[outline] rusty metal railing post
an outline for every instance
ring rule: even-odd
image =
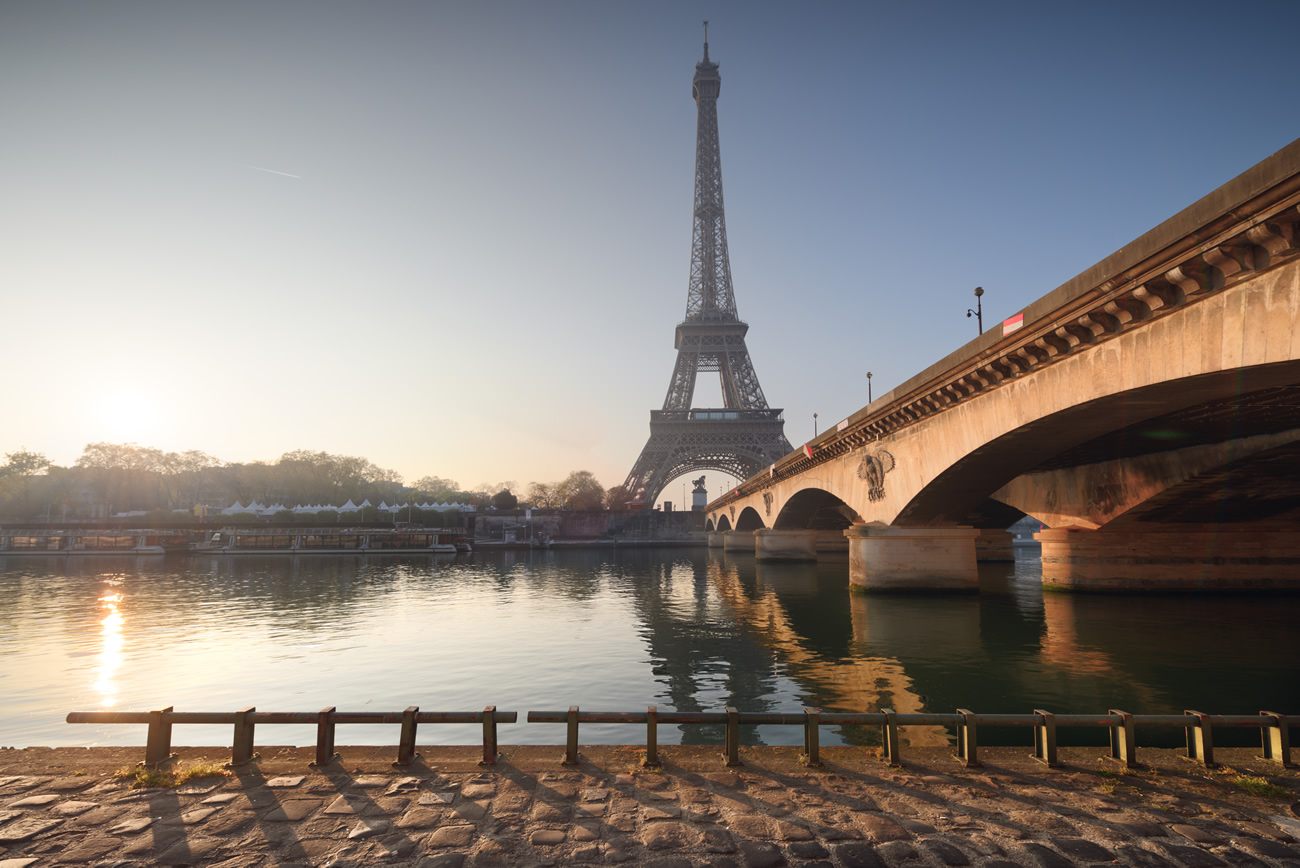
[[[898,728],[896,720],[896,712],[891,709],[880,709],[885,717],[885,722],[882,727],[882,738],[884,750],[884,758],[889,766],[901,766]]]
[[[967,709],[956,709],[960,719],[957,724],[958,758],[962,760],[966,768],[981,767],[977,753],[977,714]]]
[[[820,718],[822,710],[818,708],[804,708],[804,754],[803,759],[806,766],[810,768],[822,768],[819,752]]]
[[[1185,728],[1186,746],[1187,750],[1186,759],[1199,762],[1203,767],[1212,767],[1216,766],[1213,757],[1212,725],[1208,714],[1192,710],[1185,710],[1184,714],[1194,717],[1196,721],[1194,725]]]
[[[578,750],[579,724],[578,718],[579,710],[578,706],[569,706],[566,721],[567,726],[566,749],[563,765],[579,765],[579,760]]]
[[[646,743],[646,752],[642,764],[646,768],[656,768],[660,767],[657,749],[657,727],[658,721],[657,706],[651,705],[647,707],[646,718],[647,728]]]
[[[1287,716],[1275,712],[1261,711],[1261,716],[1266,719],[1261,728],[1262,758],[1277,762],[1284,767],[1294,766],[1291,760],[1290,736]],[[1271,725],[1267,722],[1271,718]]]
[[[483,755],[479,765],[496,765],[498,752],[496,721],[496,706],[490,705],[484,708],[482,721],[483,727]]]
[[[405,766],[411,764],[418,755],[415,750],[417,728],[418,724],[416,718],[418,711],[418,706],[410,706],[403,711],[402,717],[397,759],[394,765],[399,766]]]
[[[312,764],[318,767],[328,766],[338,755],[335,751],[335,740],[336,726],[333,720],[333,716],[336,706],[330,706],[321,710],[318,714],[315,762]]]
[[[246,764],[255,758],[254,747],[254,736],[255,726],[250,718],[256,707],[248,707],[237,712],[234,727],[231,766],[236,767]]]
[[[1112,716],[1113,722],[1109,729],[1110,737],[1110,758],[1120,762],[1127,768],[1137,767],[1135,733],[1133,719],[1133,715],[1123,711],[1112,709],[1107,712]]]
[[[744,765],[739,758],[739,711],[734,707],[726,706],[727,721],[725,725],[724,745],[726,767],[738,767]]]
[[[1051,713],[1040,709],[1035,709],[1033,713],[1038,716],[1038,722],[1034,728],[1034,758],[1052,768],[1057,765],[1057,741],[1055,715]]]
[[[173,705],[150,711],[147,735],[146,755],[144,765],[149,768],[154,768],[174,758],[171,749],[172,725],[170,721],[166,720],[165,716],[173,710]]]

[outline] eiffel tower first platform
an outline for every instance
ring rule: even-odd
[[[783,432],[783,410],[768,407],[744,341],[749,326],[739,319],[734,299],[725,227],[716,101],[720,90],[719,65],[709,61],[706,24],[703,60],[697,64],[692,86],[698,113],[691,268],[685,319],[676,327],[677,360],[662,410],[651,411],[650,436],[624,485],[630,502],[650,506],[668,482],[684,474],[700,470],[719,470],[743,480],[792,450]],[[723,408],[693,408],[692,401],[697,374],[716,371],[721,381]]]

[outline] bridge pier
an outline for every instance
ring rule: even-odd
[[[754,532],[754,549],[756,558],[761,561],[816,561],[818,548],[818,532],[811,530],[777,530],[764,528]]]
[[[850,548],[842,530],[818,530],[813,532],[816,536],[816,552],[847,552]]]
[[[724,552],[739,551],[754,553],[755,549],[755,537],[753,531],[725,531],[722,535],[724,539],[723,546]]]
[[[1014,535],[1008,531],[996,529],[979,529],[979,535],[975,538],[976,556],[977,562],[1011,562],[1015,561],[1014,544]]]
[[[1145,531],[1069,528],[1048,529],[1034,535],[1042,544],[1042,581],[1045,590],[1119,592],[1245,591],[1250,590],[1300,589],[1300,533],[1278,527],[1264,528],[1194,525],[1182,527],[1164,525],[1158,530]]]
[[[979,590],[975,541],[980,532],[972,527],[903,528],[872,524],[852,526],[843,532],[849,544],[851,588],[868,592],[899,592],[920,591],[973,592]]]
[[[707,548],[724,548],[725,532],[721,531],[711,531],[706,534]]]

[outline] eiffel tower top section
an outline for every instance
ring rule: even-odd
[[[690,281],[685,322],[738,322],[730,269],[725,225],[717,109],[717,100],[720,89],[719,64],[709,61],[706,22],[703,60],[697,64],[693,82],[693,94],[698,111],[693,234]]]

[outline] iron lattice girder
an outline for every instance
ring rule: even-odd
[[[782,410],[742,411],[718,408],[683,411],[652,411],[650,437],[625,485],[633,497],[642,497],[649,503],[672,478],[697,470],[719,470],[741,479],[747,478],[792,449],[784,436]]]
[[[767,403],[748,353],[744,338],[749,327],[746,323],[734,321],[685,322],[678,324],[675,343],[679,353],[663,410],[689,410],[692,405],[693,392],[697,376],[701,372],[717,372],[720,377],[724,407],[729,409],[766,410]]]
[[[689,321],[701,315],[718,314],[731,321],[738,320],[731,277],[725,223],[717,113],[717,98],[720,87],[718,64],[708,62],[707,58],[696,67],[693,90],[697,105],[697,139],[691,267],[686,317]]]
[[[652,411],[650,436],[624,486],[631,500],[649,503],[659,494],[665,484],[680,475],[699,470],[718,470],[743,480],[792,450],[783,433],[782,410],[769,409],[745,344],[748,325],[739,320],[734,299],[726,238],[716,102],[720,88],[718,65],[709,61],[707,41],[702,62],[697,64],[692,88],[697,105],[697,141],[690,279],[685,320],[677,326],[675,345],[678,355],[662,411]],[[724,407],[717,410],[691,409],[696,378],[701,371],[719,374]]]

